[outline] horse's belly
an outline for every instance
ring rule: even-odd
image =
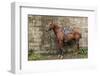
[[[64,41],[66,42],[72,40],[73,40],[74,37],[73,34],[69,34],[64,36]]]

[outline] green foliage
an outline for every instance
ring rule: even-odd
[[[80,48],[80,54],[87,55],[88,51],[88,48]]]
[[[39,54],[33,53],[32,53],[28,55],[28,60],[41,60],[48,59],[44,56]]]

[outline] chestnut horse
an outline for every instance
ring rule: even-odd
[[[81,34],[78,30],[78,29],[73,28],[71,32],[70,30],[66,35],[64,31],[66,31],[68,30],[64,30],[64,28],[63,27],[59,27],[58,25],[54,23],[50,23],[49,25],[49,29],[47,31],[53,30],[53,31],[56,36],[56,44],[58,51],[58,55],[61,60],[64,56],[64,49],[63,51],[64,44],[65,42],[69,42],[73,40],[74,40],[77,46],[78,51],[79,49],[79,41],[81,37]]]

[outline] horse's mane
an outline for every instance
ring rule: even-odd
[[[55,28],[60,28],[60,26],[58,24],[54,23],[53,24]]]

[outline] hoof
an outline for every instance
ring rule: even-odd
[[[58,57],[59,59],[61,55],[58,55]]]
[[[60,59],[63,59],[64,57],[65,56],[61,56]]]
[[[59,60],[60,59],[63,59],[65,57],[61,55],[58,55]]]

